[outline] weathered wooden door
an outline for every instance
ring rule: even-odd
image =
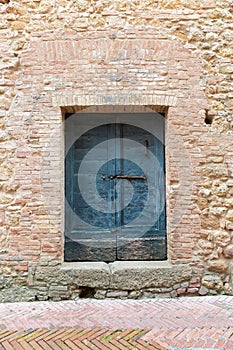
[[[164,172],[164,147],[163,136],[164,122],[162,117],[158,118],[153,114],[149,116],[130,115],[128,120],[117,115],[106,116],[106,124],[103,123],[103,115],[101,115],[102,124],[87,130],[75,140],[69,149],[66,156],[66,185],[65,189],[67,204],[66,212],[65,245],[65,261],[103,261],[126,260],[161,260],[166,258],[166,234]],[[136,120],[144,117],[152,131],[137,125]],[[78,125],[78,118],[72,122],[73,133]]]

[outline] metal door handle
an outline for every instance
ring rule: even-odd
[[[124,179],[131,180],[133,179],[146,180],[146,177],[144,176],[140,176],[134,175],[136,176],[132,175],[133,176],[127,175],[115,175],[113,176],[109,176],[110,179]]]
[[[129,179],[127,180],[133,179],[137,179],[146,180],[146,177],[144,176],[140,176],[134,175],[136,176],[131,175],[133,176],[125,175],[116,175],[115,178],[120,179]]]

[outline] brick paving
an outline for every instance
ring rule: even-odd
[[[189,349],[233,349],[233,297],[227,296],[216,296],[212,297],[199,297],[172,299],[161,299],[126,300],[108,299],[103,300],[81,299],[75,301],[20,303],[12,303],[0,304],[0,350],[42,350],[53,349],[57,350],[92,349],[155,349],[166,350]]]

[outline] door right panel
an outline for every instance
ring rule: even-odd
[[[165,206],[165,170],[164,147],[163,137],[164,127],[164,122],[161,118],[157,121],[154,117],[152,125],[156,128],[156,122],[160,124],[157,127],[161,134],[159,139],[154,135],[146,130],[130,124],[119,124],[120,131],[119,132],[121,143],[119,148],[120,158],[116,167],[119,173],[129,178],[120,180],[118,187],[121,206],[124,210],[120,211],[121,217],[118,219],[122,221],[117,233],[117,260],[161,260],[166,259],[166,229]]]

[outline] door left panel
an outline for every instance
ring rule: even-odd
[[[116,238],[114,232],[115,222],[114,193],[113,182],[108,179],[109,174],[115,174],[115,149],[113,140],[115,133],[115,128],[114,124],[105,124],[87,131],[78,138],[71,146],[66,155],[65,168],[66,222],[65,235],[65,261],[114,261],[116,258]]]

